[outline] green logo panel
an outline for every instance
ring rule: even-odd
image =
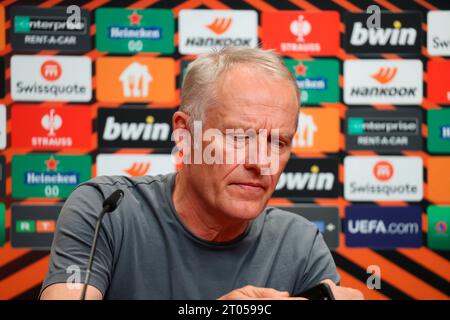
[[[2,203],[0,203],[0,247],[4,246],[6,239],[6,222],[5,205]]]
[[[364,119],[362,118],[356,118],[350,117],[348,120],[348,133],[352,135],[356,135],[364,133]]]
[[[296,78],[297,84],[301,91],[301,103],[309,105],[323,103],[332,103],[339,102],[339,62],[334,59],[304,60],[284,59],[285,63]]]
[[[14,155],[12,161],[12,197],[17,199],[30,198],[53,198],[66,199],[77,185],[91,178],[91,167],[92,163],[89,155],[79,155],[75,156],[69,155],[39,154],[32,154],[28,155]]]
[[[450,206],[432,206],[434,205],[428,207],[428,233],[427,231],[428,239],[428,248],[435,250],[450,250]]]
[[[450,153],[450,110],[441,109],[443,110],[432,110],[428,111],[427,115],[428,133],[428,151],[435,153]]]
[[[28,16],[15,16],[14,19],[15,32],[20,33],[29,33],[30,31],[30,17]]]
[[[120,53],[124,54],[131,53],[147,52],[162,53],[174,53],[174,20],[173,11],[166,9],[144,9],[140,10],[134,9],[110,8],[101,8],[96,10],[96,49],[100,51],[104,51],[112,53]]]

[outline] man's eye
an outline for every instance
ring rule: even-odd
[[[241,136],[234,136],[234,141],[237,142],[245,142],[247,138],[248,137],[244,136],[240,135]]]
[[[269,136],[268,140],[271,145],[275,147],[282,148],[284,148],[287,144],[283,141],[278,139],[278,141],[274,140],[276,139],[271,139]],[[277,142],[279,143],[276,143]]]

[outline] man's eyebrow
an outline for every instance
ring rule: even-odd
[[[292,140],[295,134],[295,132],[281,131],[279,133],[280,138],[288,140]]]
[[[258,134],[259,130],[263,130],[265,128],[261,128],[257,129],[252,126],[252,124],[250,124],[246,121],[240,121],[232,122],[234,123],[224,121],[217,129],[221,130],[226,133],[225,130],[229,129],[232,130],[239,130],[243,129],[244,133],[248,130],[255,130]],[[271,130],[274,130],[279,129],[278,133],[280,137],[280,138],[288,140],[292,139],[294,136],[296,131],[295,130],[293,131],[276,128],[271,128],[273,129],[269,130],[268,135],[271,135]]]

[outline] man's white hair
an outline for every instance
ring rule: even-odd
[[[258,68],[274,78],[285,79],[291,81],[297,96],[297,101],[299,101],[300,93],[294,76],[284,63],[280,55],[272,50],[265,50],[257,48],[241,47],[226,47],[219,50],[199,55],[196,59],[189,64],[187,70],[182,86],[180,111],[187,113],[191,117],[190,122],[204,119],[205,112],[209,106],[216,104],[216,89],[219,78],[225,73],[237,65],[249,66],[253,68]]]

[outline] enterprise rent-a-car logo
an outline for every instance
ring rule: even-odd
[[[422,132],[421,128],[422,124],[422,112],[418,109],[412,109],[408,108],[399,110],[376,110],[365,108],[351,109],[347,112],[346,123],[346,145],[348,150],[396,151],[411,150],[422,150]]]
[[[72,12],[65,7],[42,8],[31,6],[13,6],[10,11],[11,17],[11,45],[14,50],[53,50],[77,52],[85,52],[91,49],[90,28],[90,16],[87,9],[80,8],[80,14],[78,18],[73,17]]]

